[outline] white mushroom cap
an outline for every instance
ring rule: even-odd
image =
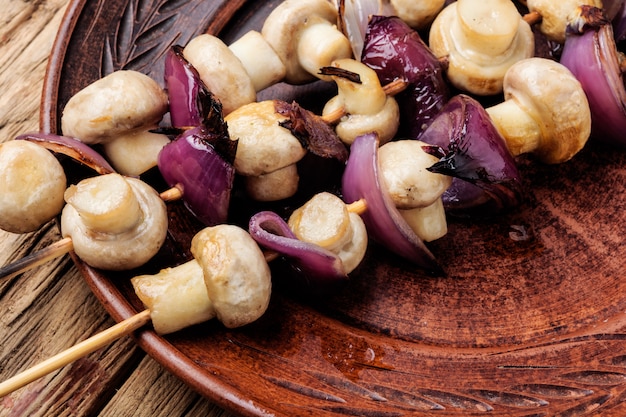
[[[335,26],[338,18],[336,8],[332,3],[326,0],[285,0],[275,8],[265,21],[261,32],[263,36],[276,52],[286,67],[286,81],[292,84],[300,84],[312,81],[321,67],[328,66],[333,61],[340,58],[349,58],[352,54],[350,42]]]
[[[336,125],[335,130],[339,138],[345,143],[349,145],[359,136],[373,132],[378,134],[380,143],[388,142],[395,136],[399,125],[399,106],[394,98],[386,94],[375,71],[361,62],[351,59],[342,59],[333,61],[332,66],[360,75],[360,84],[340,76],[331,76],[332,80],[338,85],[338,94],[327,102],[322,112],[323,117],[339,112],[346,113]]]
[[[193,38],[183,49],[183,55],[194,67],[207,87],[220,101],[225,115],[242,106],[256,100],[256,91],[252,81],[242,63],[221,39],[209,34],[203,34]]]
[[[158,155],[161,149],[171,141],[166,135],[152,132],[147,131],[138,131],[122,134],[109,142],[103,144],[104,151],[108,160],[118,173],[128,176],[138,176],[144,173],[150,169],[157,166]]]
[[[357,137],[365,134],[374,132],[378,135],[380,144],[384,144],[394,138],[398,130],[400,117],[399,106],[395,98],[390,96],[385,99],[385,103],[379,112],[374,114],[347,114],[341,118],[335,127],[335,131],[338,137],[347,145],[351,145]],[[333,114],[343,108],[342,101],[339,96],[335,96],[326,103],[322,112],[322,116]]]
[[[379,149],[379,164],[381,177],[392,200],[413,231],[423,240],[428,242],[439,238],[447,233],[447,220],[441,196],[450,186],[452,182],[452,177],[431,172],[426,169],[438,161],[438,158],[425,152],[422,147],[428,145],[418,140],[399,140],[382,145]]]
[[[296,164],[292,164],[269,173],[256,176],[249,176],[245,177],[245,189],[247,194],[252,200],[265,202],[277,201],[289,198],[296,194],[299,184],[299,176]]]
[[[218,319],[227,327],[231,328],[245,325],[259,318],[266,310],[269,304],[271,292],[271,276],[269,267],[259,246],[246,231],[236,226],[223,224],[217,226],[206,228],[197,233],[192,240],[191,252],[202,267],[206,286]]]
[[[534,38],[531,28],[521,17],[511,0],[484,0],[480,1],[458,0],[442,10],[433,22],[429,35],[429,46],[437,57],[447,57],[448,61],[447,77],[454,86],[464,91],[479,95],[492,95],[502,92],[502,81],[505,73],[512,64],[522,59],[534,56]]]
[[[105,142],[129,131],[142,130],[156,126],[168,109],[168,98],[166,93],[153,79],[137,71],[121,70],[112,73],[92,83],[71,97],[64,109],[61,122],[63,134],[80,140],[89,144]]]
[[[510,151],[514,155],[532,152],[546,163],[561,163],[570,159],[584,147],[590,135],[591,129],[591,115],[588,100],[579,82],[565,66],[552,60],[541,58],[532,58],[518,62],[508,71],[504,80],[505,102],[486,109],[495,125],[504,138]]]
[[[287,129],[279,126],[279,122],[286,121],[286,117],[276,112],[273,100],[255,102],[241,107],[225,117],[230,137],[234,140],[238,140],[237,150],[234,165],[237,172],[245,176],[257,176],[267,174],[297,162],[305,155],[306,151],[296,137]]]
[[[426,169],[438,161],[438,158],[425,152],[422,147],[428,145],[418,140],[400,140],[387,143],[381,146],[378,153],[380,172],[384,183],[396,207],[403,209],[409,209],[428,206],[432,204],[450,187],[453,179],[449,176],[433,173]]]
[[[400,214],[415,233],[419,237],[426,242],[430,242],[438,239],[446,235],[448,230],[446,215],[442,198],[438,198],[433,204],[425,207],[409,209],[399,209]]]
[[[65,172],[57,159],[46,149],[34,143],[24,140],[12,140],[0,144],[0,229],[14,233],[23,233],[35,231],[60,213],[65,203],[63,197],[67,185]]]
[[[318,245],[336,254],[341,260],[346,274],[350,273],[360,264],[364,257],[367,249],[368,241],[367,231],[364,222],[358,214],[349,212],[346,205],[339,197],[327,192],[321,192],[314,196],[302,206],[293,212],[288,221],[289,226],[298,239]]]
[[[569,17],[576,9],[579,5],[589,5],[602,8],[602,1],[600,0],[528,0],[527,5],[530,12],[538,12],[541,16],[541,21],[539,24],[540,31],[550,39],[560,43],[564,43],[566,29]]]
[[[158,252],[166,238],[168,222],[167,210],[165,204],[156,191],[140,179],[127,178],[115,173],[88,178],[66,190],[65,197],[67,202],[61,214],[61,230],[63,237],[70,237],[73,243],[74,251],[84,262],[93,267],[108,270],[126,270],[135,268],[144,264]]]

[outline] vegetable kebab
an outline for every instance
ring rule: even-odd
[[[155,330],[162,335],[216,317],[228,327],[236,327],[248,324],[260,317],[268,307],[271,291],[271,280],[269,268],[261,250],[246,231],[235,226],[220,225],[201,230],[193,237],[191,250],[196,260],[153,276],[140,276],[132,279],[138,294],[145,302],[148,309],[120,323],[112,328],[81,343],[0,384],[0,398],[5,395],[101,347],[144,326],[152,319]]]
[[[183,53],[186,59],[196,68],[209,89],[222,101],[225,115],[242,106],[256,101],[256,93],[261,90],[280,81],[295,84],[307,83],[319,78],[319,68],[330,65],[333,60],[352,57],[352,52],[349,40],[336,27],[337,11],[330,1],[323,0],[286,0],[279,4],[266,19],[260,33],[252,30],[229,46],[217,37],[207,34],[200,35],[192,39],[184,48]]]

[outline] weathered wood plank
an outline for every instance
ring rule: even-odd
[[[160,416],[193,415],[228,416],[210,402],[196,394],[141,351],[130,337],[126,337],[1,399],[0,416],[132,416],[141,415]],[[95,298],[67,255],[0,284],[0,382],[111,326],[114,322]],[[40,100],[47,60],[68,0],[38,0],[26,2],[21,0],[0,0],[0,137],[0,142],[10,140],[18,134],[38,129]],[[22,235],[0,232],[0,265],[4,265],[33,251],[51,244],[60,238],[56,225],[52,222],[39,231]]]
[[[193,391],[149,357],[145,357],[137,368],[104,409],[100,415],[102,417],[129,417],[137,415],[148,415],[152,417],[187,416],[213,416],[228,417],[232,416]],[[122,415],[120,410],[124,410]]]

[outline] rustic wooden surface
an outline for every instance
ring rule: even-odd
[[[125,337],[109,346],[0,399],[0,416],[163,416],[227,416],[231,415],[197,394],[165,370],[136,346],[131,337]],[[0,382],[115,323],[92,294],[68,256],[64,256],[19,277],[0,283]],[[38,129],[40,97],[48,57],[58,28],[67,5],[67,0],[0,0],[0,99],[0,141],[8,141],[18,134]],[[37,232],[20,236],[0,231],[0,265],[22,257],[30,251],[47,246],[60,238],[56,225],[52,222]]]

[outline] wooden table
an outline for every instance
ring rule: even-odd
[[[1,399],[0,416],[144,416],[180,416],[184,415],[225,416],[230,415],[193,391],[169,373],[137,347],[131,337],[126,337]],[[113,325],[113,321],[88,288],[68,256],[64,256],[15,278],[0,283],[0,382]],[[38,130],[39,105],[48,56],[68,2],[67,0],[26,1],[16,0],[0,0],[2,15],[0,29],[0,141],[7,141],[21,133]],[[24,236],[0,231],[0,266],[18,259],[30,252],[47,246],[60,239],[57,224],[52,222],[38,231]]]

